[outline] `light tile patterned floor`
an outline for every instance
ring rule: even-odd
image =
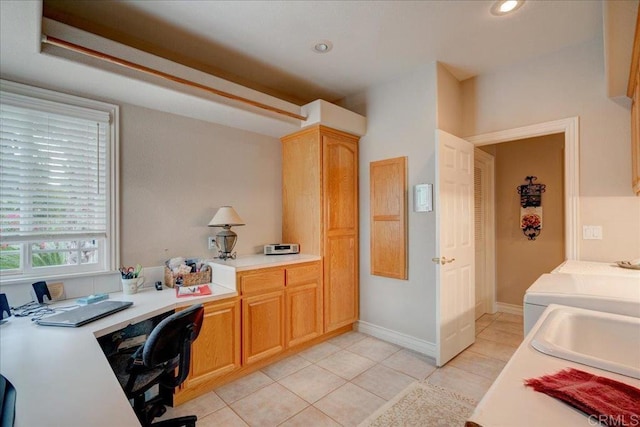
[[[426,379],[430,382],[480,400],[523,339],[523,317],[502,313],[485,315],[476,321],[476,343],[440,369],[436,368],[434,359],[358,332],[351,332],[332,339],[264,368],[175,408],[169,408],[163,419],[188,414],[197,414],[199,427],[226,426],[331,426],[355,426],[414,381]]]

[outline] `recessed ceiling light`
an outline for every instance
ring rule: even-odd
[[[525,0],[499,0],[494,3],[491,8],[491,14],[498,16],[502,16],[515,11],[520,8],[523,4]]]
[[[314,45],[313,50],[317,53],[325,53],[329,52],[332,48],[333,46],[331,42],[327,40],[322,40],[324,41],[320,41]]]

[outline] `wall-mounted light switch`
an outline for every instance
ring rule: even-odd
[[[583,228],[583,239],[586,240],[602,240],[602,226],[584,225]]]

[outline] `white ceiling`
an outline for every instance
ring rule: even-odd
[[[335,100],[360,91],[369,86],[401,75],[425,63],[441,61],[461,80],[602,36],[602,4],[600,0],[541,1],[529,0],[512,16],[497,17],[488,13],[493,1],[224,1],[93,1],[45,0],[44,9],[47,16],[194,67],[300,104],[319,99]],[[331,40],[334,49],[326,54],[316,54],[312,48],[318,40]]]

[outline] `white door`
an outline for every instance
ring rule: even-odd
[[[474,192],[473,188],[474,170],[474,148],[471,143],[440,130],[436,130],[436,188],[435,192],[436,210],[436,242],[437,258],[432,259],[438,264],[436,268],[436,299],[437,303],[436,318],[436,365],[442,366],[475,341],[475,332],[474,221]]]
[[[475,318],[477,319],[486,313],[494,313],[495,277],[495,243],[494,182],[494,156],[476,148],[474,152],[474,179],[475,259],[475,294],[476,299]]]

